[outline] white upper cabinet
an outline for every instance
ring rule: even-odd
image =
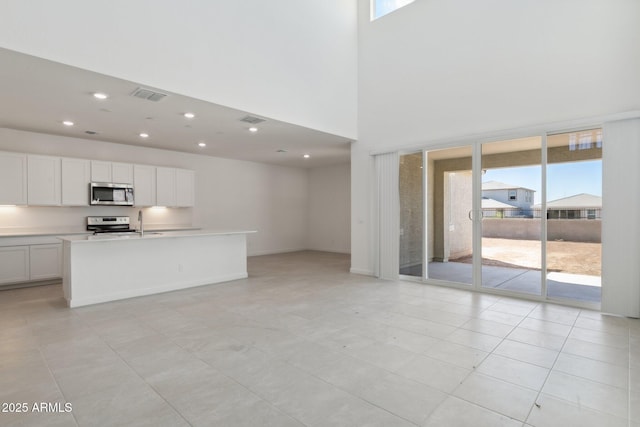
[[[134,200],[136,206],[194,207],[195,203],[195,172],[191,170],[164,167],[72,158],[68,158],[8,152],[0,152],[0,191],[0,205],[67,206],[89,206],[89,183],[94,182],[129,184],[134,185]]]
[[[42,206],[61,205],[61,159],[56,157],[33,155],[27,155],[28,187],[28,204]]]
[[[176,168],[156,167],[156,190],[157,198],[156,202],[157,206],[161,206],[172,207],[176,206]]]
[[[194,206],[195,196],[195,172],[190,170],[161,167],[157,167],[156,172],[157,181],[156,182],[157,205],[169,207],[190,207]]]
[[[91,182],[133,184],[133,165],[131,164],[100,161],[91,161]]]
[[[27,154],[4,152],[0,152],[0,184],[0,205],[27,205]]]
[[[62,205],[71,206],[89,206],[89,184],[91,180],[91,165],[89,160],[69,158],[63,158],[61,162],[62,176]]]
[[[195,198],[195,172],[191,170],[176,169],[176,205],[179,207],[193,207]]]
[[[112,173],[112,180],[111,182],[115,183],[134,184],[134,168],[132,164],[120,163],[111,163]]]
[[[112,179],[111,162],[97,161],[91,161],[91,182],[111,183]]]
[[[134,165],[134,198],[136,206],[156,206],[156,167],[147,165]]]

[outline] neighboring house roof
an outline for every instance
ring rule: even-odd
[[[485,198],[483,197],[481,201],[482,205],[481,204],[482,209],[519,209],[518,207],[489,198]]]
[[[573,209],[596,208],[602,208],[602,197],[586,193],[581,193],[576,195],[554,200],[547,203],[547,209]],[[533,206],[540,209],[540,204]]]
[[[536,192],[535,190],[520,186],[514,185],[509,184],[497,181],[488,181],[482,183],[482,191],[489,190],[500,190],[519,189],[523,189]]]

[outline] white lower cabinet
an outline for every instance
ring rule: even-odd
[[[13,246],[4,246],[0,245],[0,284],[8,284],[62,278],[62,243],[48,243],[46,244],[37,244]]]
[[[11,246],[9,247],[0,247],[0,284],[12,283],[30,281],[30,269],[29,265],[30,257],[30,246]]]
[[[30,281],[60,278],[62,275],[62,260],[61,256],[62,252],[62,244],[48,244],[44,245],[36,245],[30,246]]]

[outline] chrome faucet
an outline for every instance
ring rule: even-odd
[[[139,228],[139,232],[141,237],[145,236],[144,235],[143,215],[143,214],[142,210],[139,210],[138,214]]]

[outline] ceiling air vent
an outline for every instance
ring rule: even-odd
[[[246,116],[239,120],[240,121],[252,124],[257,124],[266,121],[265,119],[261,119],[261,118],[249,115]]]
[[[139,87],[131,93],[131,96],[155,102],[157,102],[161,100],[167,96],[166,94],[158,92],[152,90]]]

